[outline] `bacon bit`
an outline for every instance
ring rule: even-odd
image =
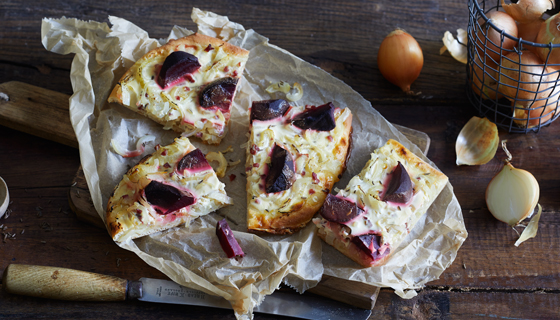
[[[190,91],[190,88],[188,87],[184,87],[185,92],[186,91]]]
[[[176,96],[176,98],[175,96],[176,100],[180,100],[180,96]]]
[[[330,135],[326,138],[331,142],[333,142],[334,139],[333,139],[332,135]]]
[[[212,50],[214,50],[214,49],[211,45],[210,43],[206,48],[205,51],[208,52]]]
[[[257,198],[256,200],[255,198],[255,202],[256,204],[260,204],[260,199]]]
[[[241,62],[240,63],[239,61],[238,66],[241,66]]]
[[[315,190],[314,189],[310,189],[309,192],[309,194],[315,194]]]
[[[230,180],[231,181],[235,180],[236,176],[235,174],[230,174],[229,178]]]
[[[166,149],[162,151],[161,154],[162,156],[166,156],[167,154],[167,149]]]
[[[227,66],[224,67],[224,72],[228,72],[229,71],[229,67]]]
[[[188,81],[192,83],[196,82],[195,81],[191,74],[188,74],[183,77]]]
[[[250,167],[246,167],[245,171],[246,169],[246,172],[251,170],[252,167],[248,166]]]
[[[253,144],[250,149],[250,153],[253,155],[256,155],[257,152],[260,151],[260,148],[254,144]]]
[[[126,199],[130,196],[127,194],[126,194],[122,196],[121,199]]]
[[[149,96],[147,92],[145,94],[146,99],[147,98],[149,97]]]
[[[136,216],[141,222],[142,220],[142,210],[138,209],[136,209]]]
[[[237,69],[236,71],[235,69],[232,75],[233,77],[237,77],[238,75]]]
[[[317,184],[320,182],[316,173],[313,172],[312,174],[312,178],[314,183]]]
[[[154,147],[154,151],[155,149],[156,151],[160,149],[161,147],[161,145],[160,144],[156,144]]]
[[[306,172],[304,171],[302,171],[301,175],[304,176],[305,176]]]
[[[261,165],[259,163],[255,163],[254,162],[253,167],[258,167]]]
[[[163,167],[168,168],[172,167],[171,166],[169,163],[165,163],[163,166]]]

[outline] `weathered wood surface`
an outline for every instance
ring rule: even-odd
[[[75,17],[86,20],[107,21],[108,14],[131,20],[155,37],[165,37],[174,24],[194,28],[189,16],[193,6],[221,14],[268,37],[271,42],[324,69],[347,83],[372,103],[389,121],[427,133],[431,139],[429,156],[450,179],[462,208],[469,237],[460,250],[456,262],[412,300],[402,300],[389,290],[383,288],[370,318],[397,318],[412,319],[445,318],[461,319],[482,318],[549,319],[560,318],[560,174],[556,168],[560,162],[560,126],[554,123],[537,134],[515,135],[500,131],[500,138],[508,138],[508,146],[514,157],[512,165],[532,172],[540,183],[543,212],[537,236],[517,248],[512,245],[518,236],[512,229],[494,219],[487,210],[483,195],[487,184],[498,171],[505,156],[501,150],[488,165],[473,167],[456,167],[454,145],[459,130],[474,113],[465,96],[465,67],[446,54],[439,54],[443,32],[467,26],[466,1],[440,1],[426,0],[404,1],[167,1],[163,4],[152,0],[83,2],[75,0],[60,2],[29,0],[23,2],[10,0],[0,3],[0,83],[16,80],[71,95],[70,70],[72,56],[63,56],[47,52],[40,43],[40,26],[42,17]],[[0,240],[0,269],[12,262],[57,266],[95,272],[134,280],[143,276],[165,278],[163,274],[148,266],[133,254],[116,246],[103,230],[77,220],[68,203],[68,191],[79,165],[79,155],[76,149],[0,126],[0,174],[8,183],[12,200],[10,217],[0,219],[4,234],[15,235],[15,239]],[[141,303],[77,303],[16,296],[0,292],[0,318],[94,319],[137,318],[235,319],[230,311],[205,308]],[[397,27],[403,28],[415,36],[424,50],[424,69],[412,89],[422,95],[406,96],[380,76],[376,63],[377,49],[384,36]],[[270,315],[257,315],[255,319],[281,319]]]

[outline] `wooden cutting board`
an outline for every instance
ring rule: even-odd
[[[21,82],[11,81],[0,85],[0,125],[24,132],[77,148],[78,144],[69,117],[69,95],[38,87]],[[372,309],[381,288],[361,283],[324,275],[319,285],[307,291],[329,298],[362,308]],[[77,218],[90,224],[103,228],[106,228],[94,208],[83,171],[80,167],[69,190],[69,203]],[[411,141],[417,145],[426,154],[430,144],[430,139],[425,133],[397,125],[395,126]]]

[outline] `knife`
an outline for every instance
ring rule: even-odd
[[[2,278],[2,285],[5,291],[9,293],[44,298],[78,301],[113,301],[138,300],[148,302],[180,304],[232,309],[230,303],[224,298],[182,286],[172,281],[158,279],[142,278],[137,281],[131,281],[117,277],[70,269],[45,266],[40,266],[17,264],[10,264],[4,271]],[[371,314],[371,309],[363,309],[313,295],[303,294],[296,294],[279,291],[275,291],[272,295],[266,296],[264,300],[259,306],[255,307],[254,312],[272,314],[305,319],[320,320],[326,319],[335,320],[359,319],[367,320]]]

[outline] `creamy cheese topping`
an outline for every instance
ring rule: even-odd
[[[337,196],[347,199],[356,203],[365,210],[364,214],[345,224],[350,228],[352,237],[373,232],[381,234],[383,243],[388,245],[392,249],[401,242],[420,217],[425,213],[443,186],[441,180],[435,181],[439,178],[424,170],[422,166],[408,163],[407,159],[399,156],[388,144],[375,151],[361,173],[352,178],[345,189],[340,191]],[[405,167],[411,179],[414,192],[412,200],[406,204],[396,204],[380,200],[388,182],[388,177],[397,165],[398,160]],[[444,179],[443,184],[448,180]]]
[[[201,64],[200,69],[189,75],[182,81],[177,82],[163,90],[156,81],[157,76],[168,54],[158,55],[153,55],[148,59],[139,59],[131,70],[135,77],[130,77],[121,82],[123,104],[138,109],[141,113],[145,113],[159,123],[164,123],[164,128],[176,130],[195,134],[204,140],[215,140],[210,136],[220,136],[224,134],[226,119],[229,119],[229,112],[225,115],[217,108],[201,108],[199,102],[199,95],[204,86],[213,81],[227,77],[240,78],[246,61],[246,57],[234,55],[229,55],[220,47],[209,50],[201,45],[194,45],[190,46],[180,45],[174,49],[187,52],[196,56]]]
[[[146,229],[167,224],[179,219],[183,222],[214,211],[232,202],[225,192],[225,186],[217,177],[213,169],[183,175],[176,172],[176,163],[185,155],[195,149],[188,139],[180,137],[176,139],[174,143],[168,146],[159,148],[147,161],[133,168],[130,174],[125,175],[113,194],[113,212],[127,212],[127,214],[118,217],[118,221],[125,227],[124,233],[131,232],[132,234],[141,233]],[[144,193],[144,188],[153,180],[158,181],[189,193],[195,198],[195,203],[167,215],[158,214],[154,208],[147,202]]]
[[[288,121],[295,115],[304,111],[305,107],[292,107],[284,117],[266,121],[253,120],[251,134],[247,148],[247,168],[249,208],[262,213],[269,219],[301,208],[302,204],[309,206],[317,205],[331,191],[324,189],[325,182],[334,180],[343,166],[345,159],[337,157],[335,150],[344,135],[345,127],[343,123],[351,116],[350,110],[336,108],[334,113],[336,125],[335,129],[329,131],[303,130],[293,125]],[[268,166],[274,144],[278,144],[283,148],[290,152],[294,161],[295,181],[290,189],[275,193],[267,194],[264,190],[264,178],[268,172]]]

